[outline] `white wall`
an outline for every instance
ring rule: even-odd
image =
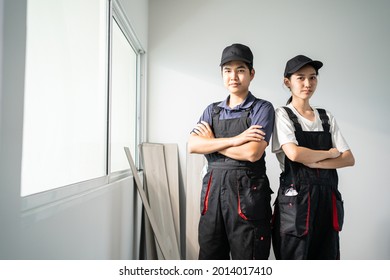
[[[275,1],[253,0],[234,1],[226,0],[149,0],[149,91],[148,140],[152,142],[178,143],[183,175],[185,168],[185,147],[189,132],[197,121],[205,107],[211,102],[224,99],[228,94],[223,87],[219,67],[220,56],[223,48],[231,43],[240,42],[249,45],[254,53],[255,78],[251,85],[252,92],[257,96],[271,101],[275,107],[284,105],[289,95],[282,87],[282,78],[285,62],[294,55],[302,53],[324,62],[317,91],[311,104],[325,107],[334,114],[356,158],[356,166],[339,170],[340,190],[344,196],[346,213],[344,229],[341,234],[341,259],[390,259],[390,226],[386,168],[389,155],[386,145],[389,141],[389,114],[388,73],[390,41],[388,34],[390,26],[389,10],[390,2],[385,0],[362,1],[350,0],[339,1],[279,0]],[[267,165],[272,188],[276,193],[278,186],[279,168],[275,158],[268,148]]]
[[[34,196],[38,202],[41,197],[53,197],[49,203],[39,204],[37,208],[25,207],[26,200],[21,198],[20,193],[23,119],[24,78],[26,22],[26,7],[27,0],[0,0],[0,138],[0,259],[130,259],[138,256],[138,252],[140,228],[140,213],[141,205],[131,176],[118,182],[79,192],[57,199],[59,193],[66,194],[69,188]],[[141,34],[139,40],[147,46],[147,33],[148,19],[147,0],[141,1],[131,1],[131,6],[123,7],[137,34]]]

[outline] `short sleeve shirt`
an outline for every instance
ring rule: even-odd
[[[294,143],[298,145],[295,135],[295,130],[294,126],[287,113],[281,106],[275,110],[275,122],[272,141],[272,150],[276,155],[280,165],[282,171],[284,171],[284,166],[285,154],[282,148],[283,145],[289,143]],[[331,138],[333,147],[338,149],[340,152],[344,152],[350,149],[346,141],[342,135],[337,124],[336,120],[332,114],[328,111],[325,111],[329,118]],[[301,116],[297,111],[291,104],[286,105],[291,109],[298,118],[298,121],[301,125],[303,131],[323,131],[322,122],[319,116],[319,114],[316,108],[313,108],[315,115],[315,120],[311,121]]]
[[[262,130],[266,133],[265,137],[265,141],[269,143],[273,130],[274,124],[274,113],[275,113],[273,105],[268,101],[259,98],[257,102],[254,106],[250,112],[249,117],[251,120],[251,125],[258,125],[262,126]],[[256,97],[249,91],[247,98],[240,104],[233,108],[231,108],[227,105],[230,97],[216,105],[221,108],[220,115],[220,120],[239,118],[244,110],[249,108],[256,99]],[[204,121],[211,125],[212,123],[212,118],[213,108],[214,104],[210,104],[204,111],[198,122]]]

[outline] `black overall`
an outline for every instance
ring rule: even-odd
[[[336,169],[312,169],[300,163],[290,161],[286,155],[285,160],[285,170],[280,177],[280,185],[275,203],[275,208],[273,220],[273,247],[276,259],[310,259],[331,260],[340,258],[339,241],[339,232],[342,228],[344,212],[342,199],[338,187],[338,177]],[[315,132],[311,131],[303,131],[297,117],[290,108],[284,107],[294,125],[296,138],[300,146],[316,150],[328,150],[332,147],[329,120],[325,110],[318,108],[324,131]]]
[[[270,204],[272,190],[270,188],[265,166],[264,154],[258,162],[240,161],[229,158],[217,153],[207,154],[208,166],[207,173],[203,179],[201,198],[201,216],[199,224],[199,259],[214,259],[218,260],[227,259],[268,259],[271,245],[271,224],[272,210]],[[216,138],[236,136],[250,127],[249,113],[256,101],[245,112],[244,110],[240,118],[223,120],[219,119],[220,108],[214,105],[213,122],[213,131]]]

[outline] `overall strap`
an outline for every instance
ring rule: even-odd
[[[259,100],[257,97],[252,103],[251,106],[243,110],[242,115],[240,116],[245,117],[249,117],[250,112],[251,112],[255,105]]]
[[[222,108],[217,105],[221,103],[222,102],[217,102],[213,103],[213,106],[211,119],[212,123],[209,125],[213,126],[214,124],[213,125],[214,121],[214,118],[217,118],[217,120],[219,119],[219,115]]]
[[[330,128],[329,119],[328,115],[326,114],[326,110],[325,110],[321,108],[317,108],[318,113],[319,111],[320,120],[321,118],[323,128],[325,132],[330,132]]]
[[[222,108],[217,105],[221,103],[222,102],[216,102],[214,103],[213,104],[213,108],[212,117],[214,117],[214,116],[219,114],[221,110],[221,109]]]
[[[302,128],[298,121],[298,118],[289,107],[284,106],[283,108],[285,109],[290,119],[293,123],[296,131],[302,131]]]

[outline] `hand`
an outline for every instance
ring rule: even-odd
[[[243,144],[248,142],[253,141],[259,142],[264,140],[265,132],[261,130],[262,126],[258,125],[252,125],[247,129],[240,134],[232,138],[232,146],[239,146]]]
[[[196,125],[193,131],[195,133],[199,136],[202,136],[208,138],[215,138],[215,137],[212,130],[210,126],[207,122],[203,121],[202,121]]]
[[[341,153],[335,148],[331,148],[330,150],[329,148],[330,158],[335,158],[339,157]]]

